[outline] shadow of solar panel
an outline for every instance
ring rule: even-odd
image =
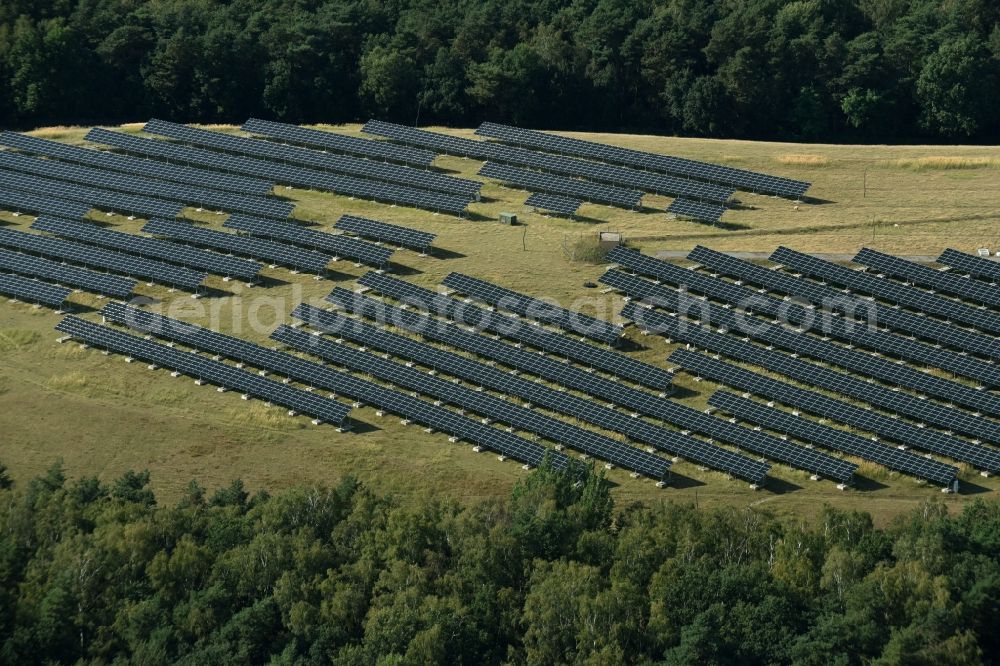
[[[374,355],[323,340],[311,334],[282,325],[270,337],[290,347],[359,372],[363,372],[383,380],[487,417],[491,420],[537,434],[556,443],[572,447],[582,452],[656,479],[662,479],[667,475],[670,465],[668,461],[595,432],[559,420],[484,392],[465,387]]]
[[[502,181],[519,187],[577,198],[590,202],[607,204],[627,208],[635,208],[640,206],[642,195],[641,191],[548,174],[544,172],[528,170],[487,161],[478,171],[478,175]]]
[[[945,265],[974,277],[984,279],[993,283],[1000,282],[1000,263],[981,257],[969,255],[950,248],[944,251],[937,260],[938,263]]]
[[[739,308],[744,311],[770,316],[818,335],[831,337],[884,354],[889,354],[920,364],[946,370],[956,375],[970,378],[989,386],[1000,386],[1000,369],[972,357],[928,345],[919,341],[884,331],[866,323],[852,321],[843,317],[763,294],[753,289],[649,257],[634,250],[617,247],[608,252],[608,260],[641,274],[649,276],[689,292],[698,293]]]
[[[978,304],[1000,307],[1000,289],[993,286],[937,270],[866,248],[863,248],[853,259],[854,263],[862,264],[883,274],[904,280],[910,283],[953,295]],[[993,316],[996,321],[1000,320]]]
[[[882,465],[888,469],[898,471],[948,487],[957,492],[957,468],[907,451],[882,444],[848,432],[812,421],[728,392],[719,390],[710,397],[708,404],[743,420],[799,439],[824,448],[835,450]]]
[[[725,211],[724,206],[689,200],[681,198],[677,198],[666,208],[667,212],[683,217],[714,224],[718,222]]]
[[[420,231],[375,220],[349,215],[342,215],[334,226],[336,228],[354,235],[383,242],[388,242],[422,252],[427,252],[436,237],[435,234]]]
[[[0,270],[12,272],[26,277],[41,278],[58,284],[81,289],[102,295],[118,298],[128,298],[137,284],[134,280],[98,273],[47,259],[0,249]]]
[[[245,155],[369,178],[453,194],[476,197],[483,183],[410,167],[341,155],[330,154],[310,149],[245,138],[158,120],[150,120],[145,127],[145,131],[158,134],[190,144]]]
[[[351,409],[331,399],[314,394],[202,356],[128,334],[69,315],[55,328],[82,342],[114,352],[124,354],[150,362],[249,396],[275,403],[318,420],[333,424],[341,424]]]
[[[251,195],[266,195],[273,189],[274,183],[264,180],[226,174],[214,171],[183,166],[79,147],[26,135],[6,131],[0,133],[0,144],[25,152],[94,167],[219,190]]]
[[[284,241],[338,257],[346,258],[377,267],[383,267],[388,264],[393,253],[391,249],[352,239],[308,229],[295,222],[280,222],[258,219],[243,215],[233,215],[224,223],[225,227],[248,233],[252,235]]]
[[[178,216],[183,208],[182,204],[90,187],[72,184],[57,180],[18,173],[7,170],[0,169],[0,186],[28,192],[36,195],[53,196],[58,198],[79,201],[107,211],[144,216],[159,216],[171,218]]]
[[[31,225],[32,229],[47,232],[62,237],[129,253],[161,260],[218,275],[250,281],[254,281],[262,268],[261,264],[158,239],[137,236],[122,232],[112,231],[90,223],[70,221],[42,215]]]
[[[468,196],[461,196],[352,177],[265,160],[190,147],[164,141],[150,139],[94,128],[87,133],[86,139],[118,148],[127,152],[252,176],[271,179],[284,185],[307,188],[393,204],[407,205],[434,211],[449,212],[462,215],[472,199]]]
[[[936,315],[972,326],[991,333],[1000,333],[1000,315],[991,311],[977,309],[953,300],[942,298],[917,289],[869,274],[851,269],[782,247],[779,247],[771,256],[772,261],[790,267],[807,275],[846,287],[855,292],[866,293],[893,304],[906,306],[924,313]],[[861,255],[875,261],[879,261],[868,255]]]
[[[195,291],[199,288],[206,274],[124,253],[100,249],[75,242],[7,229],[0,229],[0,246],[11,248],[94,268],[99,268],[115,273],[146,279],[172,287]]]
[[[316,147],[366,157],[390,160],[397,162],[419,166],[429,166],[436,156],[434,152],[403,147],[390,143],[359,138],[282,123],[251,118],[240,128],[245,132],[273,138],[304,146]]]
[[[86,216],[92,207],[88,204],[44,196],[37,196],[26,192],[6,191],[0,191],[0,207],[15,213],[48,214],[57,215],[71,219],[78,219]]]
[[[452,272],[441,281],[444,286],[493,306],[519,314],[530,319],[557,326],[561,328],[607,344],[613,344],[619,341],[623,327],[554,305],[467,275]]]
[[[321,331],[405,358],[480,386],[485,386],[507,395],[517,396],[527,401],[529,406],[536,405],[624,435],[670,453],[759,484],[764,482],[769,466],[725,449],[707,444],[691,437],[656,426],[646,421],[612,409],[593,400],[555,389],[449,351],[445,351],[407,337],[390,332],[302,303],[292,312],[292,316]],[[413,322],[403,322],[404,329]]]
[[[599,281],[625,293],[631,298],[698,320],[703,324],[746,338],[755,339],[774,346],[856,372],[861,376],[875,378],[893,386],[902,387],[992,415],[1000,415],[1000,398],[989,393],[868,354],[855,351],[760,318],[743,311],[736,311],[703,301],[695,301],[687,296],[615,270],[609,270]]]
[[[194,206],[220,210],[228,212],[245,212],[283,219],[290,215],[294,207],[291,202],[262,197],[255,197],[225,192],[183,184],[178,184],[96,168],[72,164],[55,160],[30,157],[4,151],[0,153],[0,168],[99,187],[110,190],[155,197]]]
[[[528,325],[521,321],[447,296],[380,273],[370,272],[358,279],[359,284],[407,305],[482,331],[489,331],[547,352],[553,353],[586,365],[658,390],[667,391],[672,390],[672,374],[661,368],[638,361],[623,354],[600,348],[538,326]]]
[[[304,270],[322,275],[333,258],[328,255],[269,240],[240,236],[201,227],[187,223],[155,219],[148,222],[140,231],[153,235],[163,236],[176,240],[257,259],[298,270]]]
[[[574,215],[582,204],[582,200],[552,194],[535,192],[531,194],[525,202],[525,205],[535,208],[570,216]]]
[[[15,275],[0,273],[0,294],[28,302],[47,306],[58,310],[62,308],[71,291],[67,288]]]
[[[628,149],[493,123],[485,122],[475,131],[477,135],[495,138],[505,142],[551,152],[577,156],[689,177],[701,180],[729,185],[748,191],[775,194],[780,196],[801,197],[811,185],[806,182],[682,158]]]
[[[539,465],[547,455],[556,468],[566,468],[569,462],[565,455],[443,408],[380,386],[287,353],[268,348],[191,324],[118,304],[111,304],[102,311],[106,317],[130,327],[204,351],[246,363],[255,367],[280,374],[305,384],[347,395],[353,398],[491,449],[531,465]]]
[[[698,246],[688,255],[688,259],[747,282],[805,299],[814,305],[822,307],[826,310],[843,313],[847,317],[874,320],[880,326],[885,326],[967,352],[992,359],[1000,359],[1000,341],[976,332],[966,330],[926,317],[861,299],[830,287],[798,278],[786,273],[768,269]]]

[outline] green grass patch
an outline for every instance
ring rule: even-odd
[[[37,342],[41,337],[39,333],[31,330],[17,329],[0,329],[0,352],[6,352],[23,347],[29,346]]]

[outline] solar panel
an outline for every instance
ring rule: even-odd
[[[184,207],[182,204],[95,188],[76,185],[57,180],[22,174],[0,169],[0,187],[10,188],[42,196],[51,196],[85,203],[97,208],[111,212],[149,216],[157,215],[170,218],[177,217]]]
[[[369,120],[362,128],[362,132],[378,136],[383,136],[413,146],[418,146],[431,149],[437,152],[462,157],[470,157],[480,159],[488,159],[487,155],[483,153],[485,142],[477,141],[428,131],[377,120]]]
[[[810,184],[806,182],[682,158],[628,149],[487,122],[482,124],[476,131],[477,135],[497,138],[504,142],[551,152],[577,156],[698,179],[732,186],[747,191],[765,193],[798,198],[804,195]]]
[[[290,354],[272,349],[184,322],[123,305],[111,304],[102,311],[105,317],[136,329],[198,349],[252,365],[267,371],[274,372],[308,385],[347,395],[353,398],[491,449],[526,463],[539,465],[547,455],[556,468],[567,468],[568,461],[565,455],[432,404]]]
[[[938,258],[937,262],[975,277],[987,280],[992,283],[1000,282],[1000,263],[981,257],[966,254],[953,249],[946,249]]]
[[[134,357],[243,394],[285,406],[293,411],[308,415],[319,421],[335,424],[341,424],[351,409],[331,399],[314,394],[202,356],[128,334],[69,315],[62,320],[56,329],[80,341],[114,352]]]
[[[530,319],[557,326],[561,328],[607,344],[615,344],[623,334],[621,326],[560,307],[467,275],[453,272],[442,280],[442,284],[451,289],[499,308],[514,312]]]
[[[498,180],[527,189],[578,198],[590,202],[607,204],[627,208],[636,208],[640,206],[642,195],[641,191],[548,174],[543,172],[533,171],[494,162],[487,162],[478,170],[478,175]]]
[[[748,282],[803,298],[815,305],[834,312],[840,312],[851,318],[869,319],[881,326],[885,326],[986,358],[1000,359],[1000,341],[988,336],[956,327],[930,318],[862,299],[823,285],[794,277],[786,273],[768,269],[698,246],[688,255],[688,259]]]
[[[309,229],[296,222],[280,222],[265,220],[237,214],[230,217],[223,226],[257,236],[284,241],[337,257],[341,257],[382,268],[388,264],[393,253],[390,249],[354,239]]]
[[[638,361],[623,354],[600,348],[538,326],[527,325],[522,321],[450,297],[384,274],[370,272],[360,278],[357,283],[405,304],[479,330],[489,331],[547,352],[553,353],[639,384],[663,391],[672,390],[672,374],[661,368]]]
[[[862,437],[843,430],[821,424],[728,392],[721,390],[714,393],[708,401],[709,405],[741,419],[822,447],[835,450],[880,464],[888,469],[898,471],[948,487],[954,491],[958,490],[957,480],[958,468]]]
[[[691,292],[704,294],[714,299],[748,311],[770,316],[821,336],[837,338],[850,344],[868,348],[881,354],[890,354],[915,363],[946,370],[955,374],[977,380],[988,386],[1000,386],[1000,368],[972,357],[936,347],[839,316],[832,312],[820,312],[800,304],[766,295],[750,288],[652,258],[630,249],[616,247],[607,254],[608,259],[624,267]]]
[[[131,153],[188,164],[192,164],[229,172],[270,179],[285,185],[331,192],[345,196],[412,206],[424,209],[462,214],[470,202],[470,197],[455,195],[367,180],[265,160],[233,155],[185,146],[168,142],[143,138],[93,127],[86,136],[87,140],[113,146]]]
[[[57,215],[71,219],[78,219],[87,215],[90,210],[90,205],[46,196],[38,196],[24,192],[6,191],[0,191],[0,208],[18,213],[47,214]]]
[[[93,186],[126,193],[157,197],[164,200],[229,212],[245,212],[282,219],[290,215],[294,207],[291,202],[257,196],[242,195],[183,184],[170,183],[149,178],[68,163],[56,160],[31,157],[0,150],[0,168]]]
[[[707,444],[696,439],[658,426],[607,407],[593,400],[555,389],[448,351],[444,351],[401,335],[396,334],[301,303],[291,314],[319,330],[348,339],[374,349],[380,349],[480,386],[486,386],[508,395],[517,396],[529,402],[527,406],[536,405],[627,436],[673,454],[684,456],[694,462],[718,469],[756,484],[764,483],[769,467],[764,464],[725,449]]]
[[[196,291],[207,275],[183,268],[123,253],[100,249],[91,246],[69,241],[7,229],[0,229],[0,246],[11,248],[94,268],[99,268],[115,273],[147,279],[172,287]]]
[[[342,215],[334,227],[341,230],[363,238],[367,238],[383,242],[388,242],[422,252],[427,252],[436,237],[436,234],[429,233],[366,218],[349,215]]]
[[[701,301],[696,302],[688,296],[674,292],[636,277],[610,269],[600,281],[624,292],[633,298],[686,316],[742,337],[756,339],[770,346],[775,346],[856,372],[861,376],[874,378],[891,385],[905,388],[992,415],[1000,415],[1000,398],[989,393],[868,354],[855,351],[758,318],[744,311],[725,308]]]
[[[314,150],[231,135],[158,120],[151,120],[143,127],[146,132],[161,135],[194,145],[260,158],[364,177],[468,197],[477,197],[483,183],[476,181],[458,178],[430,171],[343,155],[331,154]]]
[[[75,146],[8,131],[0,132],[0,144],[25,152],[90,166],[180,183],[250,195],[267,195],[275,185],[269,181],[225,174],[214,171],[171,164]]]
[[[655,479],[664,479],[671,464],[666,460],[593,431],[567,423],[484,392],[465,387],[375,355],[326,341],[303,331],[282,325],[271,335],[272,339],[298,350],[351,369],[426,395],[448,404],[475,412],[497,422],[538,434],[558,444],[562,444]]]
[[[1000,333],[1000,315],[986,310],[980,310],[958,302],[938,297],[929,293],[869,274],[851,269],[785,248],[780,246],[771,256],[772,261],[790,267],[805,274],[846,287],[855,292],[867,293],[891,303],[912,308],[924,313],[933,314],[976,327],[991,333]],[[876,258],[867,255],[873,261],[880,263]]]
[[[179,241],[253,258],[298,270],[303,270],[323,275],[332,258],[328,255],[269,240],[245,237],[209,229],[191,224],[166,220],[155,219],[150,221],[142,228],[143,232],[153,235],[163,236]]]
[[[525,205],[538,209],[547,210],[564,215],[571,216],[575,215],[582,203],[579,199],[551,194],[536,192],[531,194],[525,202]]]
[[[725,211],[725,207],[720,205],[694,201],[682,198],[675,198],[667,208],[667,212],[682,217],[715,224],[719,222],[721,217]]]
[[[1000,307],[1000,290],[993,286],[937,270],[866,248],[864,248],[853,259],[854,263],[862,264],[883,274],[905,280],[912,284],[928,287],[943,293],[948,293],[979,304]]]
[[[0,273],[0,294],[28,302],[47,306],[58,310],[62,308],[71,291],[70,289],[22,277],[22,276]]]
[[[403,147],[390,143],[370,140],[324,131],[301,127],[294,125],[251,118],[240,128],[245,132],[305,146],[314,147],[366,157],[382,159],[424,167],[429,166],[436,156],[434,152]]]
[[[15,273],[26,277],[41,278],[58,284],[81,289],[99,294],[117,298],[128,298],[136,285],[134,280],[103,274],[38,257],[0,249],[0,270]]]
[[[968,460],[969,456],[966,447],[973,446],[962,440],[927,429],[834,399],[810,390],[799,388],[706,356],[683,349],[676,349],[667,360],[684,368],[692,374],[795,407],[816,415],[854,427],[917,449],[939,452],[956,460]],[[974,455],[982,469],[995,472],[997,462],[991,449],[985,449],[985,456]]]
[[[144,237],[107,229],[91,223],[71,221],[48,216],[41,216],[31,225],[32,229],[47,232],[69,239],[118,250],[132,254],[161,260],[218,275],[245,280],[251,282],[256,280],[263,266],[258,263],[157,239]]]

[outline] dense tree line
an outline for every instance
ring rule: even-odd
[[[161,507],[148,487],[149,474],[129,472],[108,485],[89,477],[69,481],[58,465],[43,476],[13,487],[0,472],[0,662],[191,664],[616,664],[974,664],[997,660],[1000,639],[1000,504],[978,500],[953,517],[932,501],[885,529],[875,529],[869,514],[826,509],[810,523],[776,519],[757,509],[706,510],[680,503],[614,507],[604,476],[591,473],[580,479],[543,467],[520,480],[508,498],[461,508],[442,498],[401,501],[376,494],[350,477],[331,488],[306,487],[249,495],[240,481],[209,495],[193,481],[177,504]]]
[[[637,129],[690,135],[765,138],[879,140],[996,140],[1000,133],[995,101],[1000,91],[1000,5],[992,0],[499,0],[290,0],[267,2],[260,0],[8,0],[0,4],[0,126],[139,120],[154,116],[188,122],[240,122],[250,115],[299,122],[346,122],[376,117],[407,123],[469,126],[485,119],[542,128]]]

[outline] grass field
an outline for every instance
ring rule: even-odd
[[[781,244],[807,252],[853,253],[863,246],[905,255],[934,254],[949,246],[965,251],[1000,246],[1000,152],[996,148],[940,146],[891,147],[780,144],[635,136],[573,134],[600,141],[732,165],[812,181],[811,200],[799,205],[783,199],[739,193],[743,208],[725,213],[726,230],[667,218],[665,197],[646,197],[647,206],[659,209],[636,212],[585,204],[577,221],[540,216],[522,207],[527,194],[488,182],[483,190],[486,201],[472,205],[474,220],[296,190],[278,192],[298,202],[295,216],[328,228],[345,211],[438,233],[439,256],[422,257],[404,250],[395,254],[399,274],[420,285],[434,286],[451,271],[461,271],[568,306],[584,298],[596,314],[614,318],[622,301],[582,286],[600,276],[605,267],[568,260],[571,246],[600,230],[618,231],[643,251],[687,250],[699,243],[719,250],[770,251]],[[351,414],[360,424],[355,432],[344,434],[207,387],[71,344],[56,345],[57,313],[7,301],[0,303],[0,457],[17,481],[30,478],[61,458],[70,475],[96,474],[107,480],[130,468],[152,470],[156,490],[169,501],[193,478],[212,488],[239,476],[252,488],[274,489],[297,483],[331,483],[349,471],[380,490],[406,496],[427,492],[467,500],[504,494],[523,473],[519,465],[470,448],[362,407]],[[695,500],[701,505],[766,505],[779,514],[812,515],[825,503],[867,510],[883,521],[940,492],[908,478],[863,464],[858,488],[841,492],[829,481],[812,482],[807,474],[774,464],[774,487],[754,492],[743,483],[683,462],[674,465],[675,485],[665,489],[616,469],[609,472],[619,502],[673,498]],[[269,285],[253,288],[211,277],[208,284],[223,295],[194,301],[189,295],[141,284],[138,293],[162,301],[171,314],[261,342],[300,300],[318,301],[335,285],[349,287],[366,270],[341,261],[326,281],[269,268]],[[996,480],[964,472],[965,493],[944,498],[952,506],[1000,488]],[[672,348],[662,340],[628,333],[643,348],[635,356],[660,366]],[[684,402],[701,408],[715,386],[678,376]],[[443,157],[434,164],[462,177],[474,177],[480,162]],[[82,142],[83,128],[49,128],[37,134],[69,142]],[[75,293],[73,300],[89,318],[103,304],[93,296]],[[517,212],[522,224],[511,228],[494,221],[502,210]],[[136,232],[143,222],[99,215],[99,219]],[[2,223],[25,228],[32,219],[0,213]],[[223,216],[193,213],[200,221],[219,227]],[[333,130],[357,135],[358,126],[337,126]]]

